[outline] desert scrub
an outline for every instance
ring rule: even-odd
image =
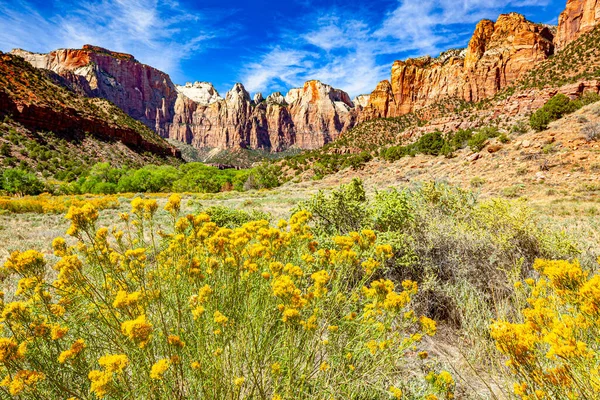
[[[315,212],[311,223],[324,242],[338,229],[344,229],[350,215],[357,230],[374,229],[382,242],[392,246],[393,257],[386,261],[385,277],[394,281],[413,280],[419,283],[421,289],[415,299],[415,309],[426,310],[428,315],[459,329],[472,342],[465,351],[479,362],[492,363],[496,354],[489,335],[488,325],[498,308],[512,309],[513,277],[506,274],[518,265],[519,269],[515,274],[524,279],[531,273],[535,258],[570,258],[580,255],[579,250],[570,236],[547,225],[524,201],[495,198],[480,201],[474,192],[442,183],[428,182],[405,189],[382,191],[373,196],[349,196],[350,192],[361,194],[362,185],[358,182],[344,186],[329,195],[322,193],[299,205]],[[339,199],[349,199],[350,204]]]
[[[594,399],[600,391],[600,349],[598,338],[600,327],[600,275],[590,273],[581,268],[578,262],[537,260],[534,266],[541,276],[538,280],[528,279],[523,282],[517,281],[515,286],[526,299],[527,306],[521,311],[520,322],[512,323],[505,320],[495,321],[491,326],[491,334],[499,351],[508,357],[507,366],[515,379],[514,393],[523,399]]]
[[[0,340],[1,389],[4,395],[25,398],[123,398],[133,393],[137,398],[160,399],[187,398],[225,399],[258,398],[268,399],[353,398],[421,397],[453,398],[454,379],[430,361],[411,356],[424,335],[435,335],[436,322],[411,310],[411,300],[417,293],[417,283],[408,280],[398,284],[380,277],[386,260],[391,256],[390,246],[376,244],[376,233],[368,230],[331,237],[334,247],[325,250],[315,240],[307,224],[311,215],[304,210],[273,227],[266,221],[252,221],[234,229],[218,227],[206,213],[180,216],[180,198],[174,194],[164,206],[172,221],[168,231],[159,230],[154,220],[159,208],[155,200],[133,199],[131,213],[120,215],[126,227],[124,231],[95,226],[99,211],[89,204],[71,207],[66,217],[72,222],[68,232],[72,239],[57,238],[52,244],[58,260],[49,273],[43,255],[35,251],[13,252],[4,266],[4,271],[19,279],[16,292],[6,296],[1,309],[3,336]],[[418,370],[429,372],[427,379],[416,379]]]

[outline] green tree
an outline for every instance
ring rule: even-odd
[[[34,174],[25,172],[24,170],[10,168],[5,170],[2,175],[2,186],[4,190],[11,194],[20,195],[35,195],[44,192],[44,185]]]

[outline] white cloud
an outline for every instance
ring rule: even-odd
[[[207,46],[215,46],[215,37],[222,37],[232,33],[216,27],[218,19],[211,15],[211,20],[181,7],[178,3],[165,0],[103,0],[99,2],[90,2],[68,1],[60,3],[60,8],[53,16],[42,16],[25,0],[0,0],[0,44],[4,50],[20,47],[32,51],[45,52],[58,48],[78,48],[85,44],[92,44],[118,51],[131,53],[142,62],[172,74],[174,79],[180,74],[179,67],[180,61]]]
[[[527,6],[546,6],[551,0],[399,0],[395,8],[375,21],[342,15],[337,11],[323,12],[315,18],[304,18],[297,23],[298,29],[281,31],[278,46],[270,47],[243,69],[240,77],[250,91],[280,90],[283,82],[293,86],[300,86],[306,79],[318,79],[348,92],[351,96],[371,92],[379,81],[389,76],[390,66],[389,57],[394,56],[410,57],[428,54],[434,56],[447,49],[465,45],[472,32],[475,23],[484,18],[494,19],[504,10],[515,10]]]

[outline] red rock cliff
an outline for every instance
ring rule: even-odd
[[[569,43],[578,38],[580,35],[590,31],[600,22],[600,0],[567,0],[566,9],[559,15],[559,23],[555,42],[557,49],[562,49]]]
[[[553,51],[553,34],[548,27],[527,21],[521,14],[511,13],[500,16],[496,22],[484,20],[478,24],[467,48],[463,50],[451,50],[441,54],[438,58],[424,57],[395,62],[392,67],[391,82],[381,82],[373,93],[360,119],[396,116],[402,115],[451,97],[458,98],[468,101],[478,101],[493,96],[500,90],[509,85],[540,61],[545,60]]]
[[[208,82],[176,87],[167,74],[139,62],[131,55],[115,52],[86,44],[82,49],[61,49],[45,54],[37,54],[18,49],[12,51],[38,68],[49,69],[64,77],[77,91],[91,97],[105,98],[164,137],[168,137],[188,143],[200,148],[258,148],[279,151],[295,146],[302,148],[317,148],[329,142],[354,125],[356,117],[352,102],[346,93],[317,81],[309,81],[301,89],[292,89],[285,98],[281,95],[271,96],[265,101],[253,102],[242,85],[237,83],[223,100]]]

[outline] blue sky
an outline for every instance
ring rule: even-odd
[[[47,52],[57,48],[78,48],[87,43],[133,54],[138,60],[169,73],[176,84],[197,80],[212,82],[222,95],[237,82],[242,82],[251,93],[281,91],[300,86],[308,79],[318,79],[348,92],[353,96],[373,90],[378,81],[389,77],[391,64],[394,60],[429,54],[435,56],[447,48],[465,47],[477,21],[483,18],[495,20],[501,12],[517,11],[536,22],[556,24],[558,15],[564,8],[566,0],[276,0],[205,0],[201,1],[121,0],[82,1],[62,0],[0,0],[0,50],[8,51],[16,47],[38,52]]]

